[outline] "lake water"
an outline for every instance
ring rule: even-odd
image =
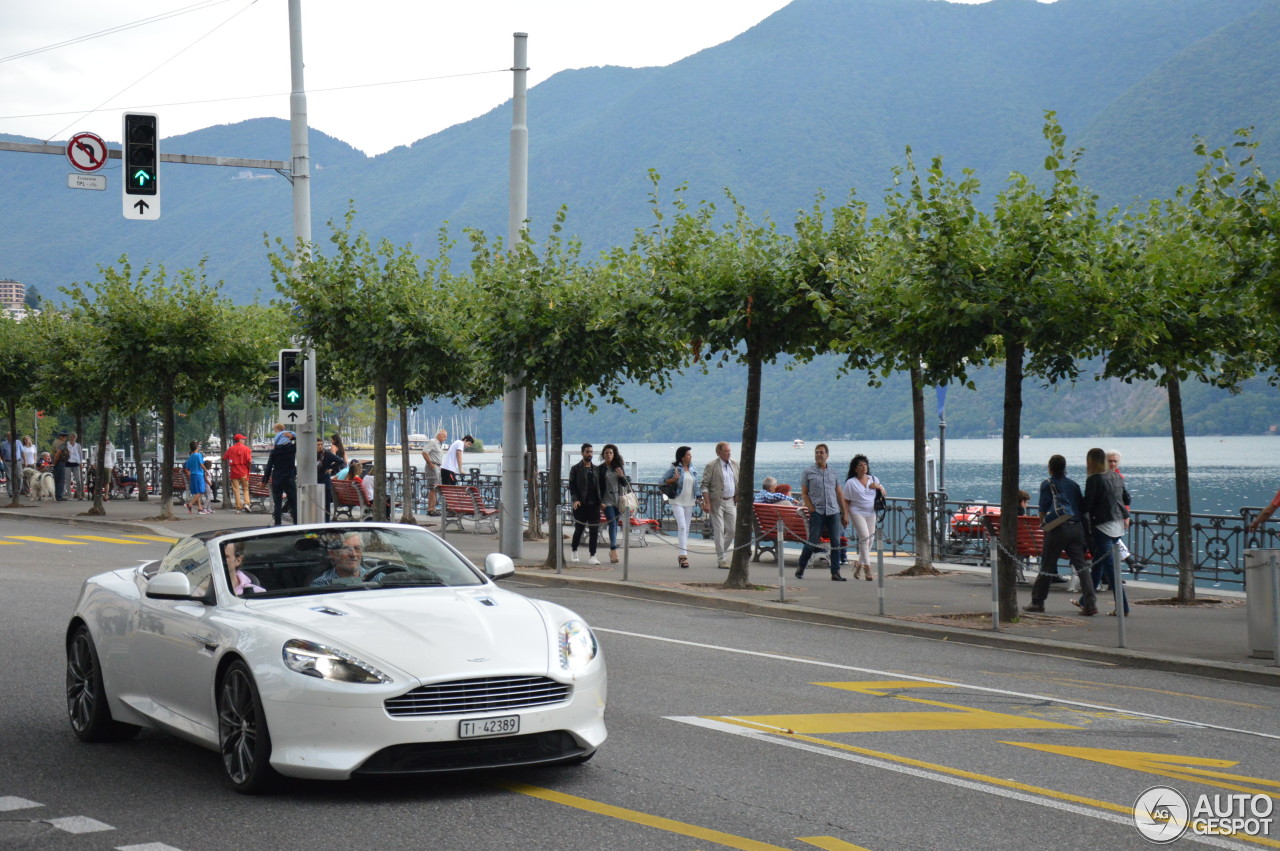
[[[1280,437],[1262,436],[1190,437],[1187,442],[1193,512],[1204,514],[1237,514],[1242,506],[1264,507],[1280,487]],[[1173,511],[1175,507],[1172,443],[1168,437],[1144,438],[1024,439],[1021,443],[1021,487],[1036,499],[1051,454],[1062,454],[1067,460],[1067,475],[1084,486],[1086,451],[1095,446],[1122,453],[1121,468],[1137,511]],[[999,439],[947,440],[944,476],[949,500],[999,502],[1002,445]],[[829,441],[831,463],[843,476],[853,455],[861,452],[869,457],[872,472],[883,481],[890,497],[911,497],[913,475],[912,442],[908,440]],[[813,462],[813,448],[820,440],[810,440],[800,449],[787,442],[765,442],[757,445],[756,483],[770,475],[782,482],[797,483],[802,470]],[[635,463],[639,481],[654,482],[672,461],[677,444],[622,444],[618,447],[625,461]],[[467,467],[478,466],[484,473],[500,474],[501,458],[497,451],[465,455]],[[694,467],[699,470],[714,457],[714,443],[692,443]],[[933,459],[938,459],[938,440],[929,441]],[[733,457],[739,457],[739,443],[731,442]],[[398,470],[399,456],[391,457],[391,469]],[[545,454],[539,446],[540,466],[545,470]],[[595,442],[597,459],[604,442]]]

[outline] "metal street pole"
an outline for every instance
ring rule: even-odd
[[[501,551],[513,559],[522,558],[523,529],[524,461],[524,418],[526,394],[523,374],[504,375],[505,388],[503,414],[503,462],[501,516]],[[513,92],[513,109],[510,142],[508,248],[514,250],[522,238],[527,217],[528,153],[527,102],[527,34],[518,32],[514,35]]]
[[[290,119],[291,131],[291,174],[294,222],[295,250],[304,250],[311,242],[311,227],[308,122],[303,68],[301,0],[288,0],[291,70]],[[312,461],[318,427],[319,400],[317,396],[315,351],[309,347],[304,349],[304,381],[306,405],[301,425],[297,429],[297,489],[299,496],[296,519],[301,523],[319,523],[323,516],[324,496],[317,482],[317,465]]]

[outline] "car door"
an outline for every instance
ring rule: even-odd
[[[142,594],[135,642],[136,654],[135,665],[145,694],[153,703],[153,713],[158,720],[201,735],[199,727],[214,729],[212,683],[221,638],[216,625],[216,607],[200,601],[214,579],[205,541],[192,539],[177,543],[161,562],[156,575],[177,571],[187,575],[194,597],[188,600],[154,599]]]

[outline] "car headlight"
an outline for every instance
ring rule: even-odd
[[[391,678],[373,666],[338,649],[308,641],[293,639],[284,644],[282,652],[284,664],[293,671],[306,675],[328,680],[366,684],[389,683]]]
[[[598,652],[598,645],[595,636],[585,623],[579,620],[571,620],[561,625],[559,632],[559,657],[562,670],[575,671],[582,669],[594,659]]]

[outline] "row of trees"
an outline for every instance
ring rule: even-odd
[[[652,173],[651,223],[627,245],[588,259],[567,236],[563,209],[540,245],[527,233],[516,245],[470,230],[471,268],[456,273],[449,262],[454,246],[443,230],[432,259],[354,231],[354,209],[332,226],[328,245],[268,245],[280,300],[274,310],[222,306],[199,272],[183,272],[172,286],[147,269],[133,282],[130,267],[106,269],[102,283],[70,290],[73,316],[83,316],[98,336],[70,343],[66,350],[101,352],[91,378],[58,391],[79,405],[160,405],[222,394],[245,379],[289,335],[313,345],[326,394],[343,397],[372,393],[378,414],[375,476],[382,484],[386,412],[430,396],[471,407],[500,397],[503,375],[520,375],[529,391],[528,432],[533,433],[532,399],[546,397],[552,418],[551,480],[561,480],[561,407],[622,400],[618,389],[629,381],[662,390],[682,370],[738,361],[748,368],[739,463],[744,482],[753,482],[762,365],[837,352],[849,370],[867,370],[874,381],[896,371],[910,374],[917,449],[917,569],[929,570],[923,467],[925,387],[967,381],[971,368],[998,363],[1005,365],[1003,512],[1016,513],[1022,383],[1028,378],[1052,384],[1078,380],[1086,360],[1102,355],[1105,376],[1167,387],[1178,477],[1182,598],[1193,596],[1189,498],[1179,387],[1190,379],[1232,388],[1254,374],[1276,375],[1280,286],[1275,277],[1277,191],[1250,160],[1254,145],[1245,131],[1231,147],[1200,150],[1204,168],[1175,196],[1123,214],[1101,211],[1075,175],[1078,159],[1052,113],[1046,113],[1044,174],[1014,175],[987,206],[972,172],[948,173],[939,157],[920,170],[909,149],[876,216],[855,196],[827,209],[821,196],[786,229],[753,217],[727,192],[727,205],[687,201],[681,187],[665,198],[660,177]],[[1003,557],[1001,618],[1017,616],[1014,563]],[[174,314],[165,332],[148,297],[171,288]],[[737,548],[726,585],[748,585],[748,548]],[[820,420],[827,388],[811,387],[792,394]],[[27,367],[10,357],[0,328],[0,380]],[[740,544],[750,539],[750,514],[740,512],[736,534]],[[1014,525],[1006,524],[1004,550],[1014,552]]]

